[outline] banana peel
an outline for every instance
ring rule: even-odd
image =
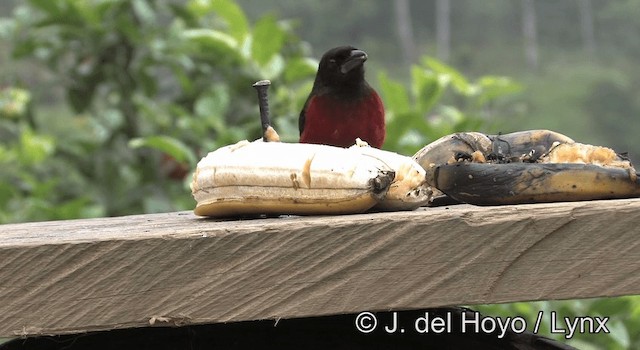
[[[558,144],[573,144],[574,140],[562,134],[547,130],[529,130],[500,135],[488,135],[477,132],[462,132],[444,136],[420,149],[413,157],[424,169],[456,161],[456,155],[463,153],[471,155],[480,154],[489,159],[516,160],[519,156],[533,152],[543,154]]]
[[[409,157],[375,149],[362,144],[347,149],[333,146],[259,141],[242,141],[211,152],[198,163],[191,185],[192,193],[197,203],[194,211],[196,215],[217,217],[290,214],[301,215],[362,213],[374,207],[378,210],[411,210],[423,205],[429,200],[425,178],[426,172]]]
[[[549,163],[530,164],[522,163],[497,164],[479,163],[460,163],[436,167],[436,186],[442,191],[458,201],[478,205],[499,205],[604,199],[640,197],[640,184],[629,171],[619,168],[609,168],[591,164]]]
[[[432,201],[445,195],[436,185],[435,172],[436,167],[445,164],[456,163],[462,155],[468,155],[470,160],[474,162],[485,162],[492,159],[501,162],[505,162],[523,154],[543,154],[556,144],[575,143],[572,139],[562,134],[547,130],[530,130],[501,135],[488,135],[477,132],[464,132],[447,135],[425,146],[414,155],[413,159],[424,168],[427,174],[427,182],[431,185],[432,195]]]
[[[635,170],[629,160],[609,148],[578,143],[564,135],[549,130],[533,130],[501,135],[486,135],[479,133],[460,133],[446,136],[426,146],[413,157],[427,171],[427,181],[433,189],[435,199],[442,193],[456,201],[478,205],[495,205],[622,198],[640,197],[640,185]],[[432,197],[431,202],[438,202]]]

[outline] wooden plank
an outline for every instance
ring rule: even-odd
[[[2,225],[0,231],[0,336],[57,334],[161,324],[186,324],[323,315],[377,310],[408,309],[450,305],[640,294],[640,199],[489,207],[457,206],[421,209],[417,211],[322,217],[292,217],[231,221],[204,219],[185,212],[98,219]]]

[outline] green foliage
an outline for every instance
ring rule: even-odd
[[[195,164],[197,160],[195,158],[192,151],[182,142],[180,140],[170,137],[162,135],[156,135],[140,138],[134,138],[129,141],[129,146],[134,149],[142,147],[147,147],[158,150],[169,156],[178,162],[185,162],[189,164]]]
[[[268,14],[252,25],[240,7],[232,0],[193,0],[181,4],[141,0],[83,1],[64,0],[46,1],[31,0],[15,9],[13,18],[3,20],[3,31],[13,43],[13,59],[31,60],[46,68],[56,82],[56,92],[63,92],[68,106],[60,108],[30,108],[31,91],[16,89],[3,89],[0,99],[0,132],[7,135],[0,142],[0,159],[8,164],[19,160],[19,166],[1,174],[0,194],[0,222],[72,218],[189,209],[194,205],[187,186],[190,178],[182,169],[192,169],[201,155],[220,146],[248,138],[258,138],[260,131],[255,93],[251,86],[254,81],[267,78],[275,80],[272,93],[283,98],[272,106],[275,122],[293,130],[302,92],[315,73],[315,62],[305,58],[299,40],[291,34],[286,23]],[[37,100],[51,91],[34,91]]]
[[[0,120],[0,133],[3,141],[0,145],[0,178],[0,222],[37,220],[70,219],[82,216],[99,216],[104,214],[102,210],[83,195],[83,186],[90,186],[83,178],[79,169],[72,167],[54,156],[64,148],[62,141],[44,133],[36,133],[29,124],[28,105],[11,111],[23,111],[19,113],[11,113],[12,120]],[[20,105],[27,92],[15,88],[14,101],[2,101],[9,105]]]
[[[388,126],[385,147],[406,154],[412,154],[426,144],[444,135],[461,131],[479,130],[486,125],[489,117],[500,110],[491,104],[497,100],[520,91],[520,86],[507,77],[484,76],[472,83],[457,70],[431,57],[425,57],[421,65],[411,66],[411,88],[407,89],[400,82],[392,80],[384,71],[379,74],[380,90],[387,109]]]
[[[476,305],[471,308],[478,310],[485,316],[491,315],[495,316],[510,317],[520,316],[525,318],[528,326],[528,330],[532,331],[539,313],[542,312],[541,325],[539,334],[559,340],[580,349],[604,349],[619,350],[640,348],[640,335],[637,331],[640,327],[640,296],[627,296],[627,297],[592,299],[568,301],[549,301],[492,305]],[[596,334],[587,332],[576,332],[569,340],[563,332],[557,332],[561,328],[567,328],[564,322],[566,316],[570,321],[582,317],[589,317],[610,318],[605,324],[611,333],[600,332]],[[555,327],[556,331],[552,334],[551,321],[551,312],[557,312]]]
[[[6,118],[7,119],[16,119],[25,116],[29,113],[28,109],[31,101],[31,95],[29,91],[18,88],[6,88],[1,90],[0,91],[0,119]]]

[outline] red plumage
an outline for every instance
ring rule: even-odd
[[[341,46],[333,49],[324,54],[320,62],[313,88],[300,115],[299,124],[301,136],[299,142],[304,143],[326,144],[343,147],[348,147],[354,144],[356,138],[360,138],[374,147],[379,148],[383,145],[385,134],[384,106],[380,98],[374,89],[370,87],[364,78],[364,69],[363,65],[367,58],[366,53],[350,46]]]

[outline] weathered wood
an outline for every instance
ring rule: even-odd
[[[186,324],[333,314],[373,310],[408,309],[457,304],[471,304],[640,294],[640,199],[489,207],[457,206],[421,209],[417,211],[322,217],[292,217],[231,221],[220,221],[198,218],[187,212],[98,219],[2,225],[0,231],[0,336],[68,333],[159,324]]]

